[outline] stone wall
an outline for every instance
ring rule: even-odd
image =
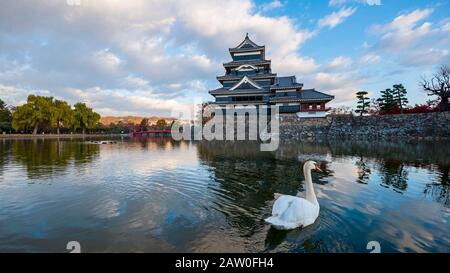
[[[377,116],[338,116],[323,118],[314,118],[298,119],[296,115],[280,114],[280,136],[282,140],[303,140],[326,139],[356,139],[360,140],[415,139],[424,139],[431,140],[450,139],[450,112],[442,113],[410,114],[399,115]]]

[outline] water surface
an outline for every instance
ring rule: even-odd
[[[91,144],[86,139],[12,140],[0,140],[0,252],[66,252],[67,241],[80,241],[83,252],[367,252],[366,246],[369,241],[380,241],[382,252],[450,252],[450,246],[450,195],[449,167],[450,143],[359,143],[351,142],[307,143],[283,143],[276,152],[260,152],[258,143],[238,142],[209,142],[203,143],[177,142],[166,139],[133,139],[123,138],[112,144]],[[320,214],[315,224],[306,228],[289,231],[276,231],[262,221],[269,216],[275,192],[289,194],[304,193],[304,179],[299,163],[312,158],[320,163],[324,173],[313,175],[314,186],[321,206]]]

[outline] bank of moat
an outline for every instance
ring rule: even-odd
[[[215,105],[223,107],[253,105],[275,105],[279,107],[279,113],[285,113],[296,114],[299,118],[306,117],[325,117],[327,109],[326,104],[335,98],[334,96],[312,89],[304,89],[302,83],[298,83],[295,76],[279,76],[271,70],[271,61],[266,59],[265,52],[265,46],[259,46],[250,39],[247,34],[244,40],[236,47],[228,49],[233,60],[223,64],[225,71],[225,75],[216,77],[222,87],[208,92],[215,98]]]
[[[340,140],[344,139],[365,140],[381,140],[385,141],[396,140],[450,140],[450,112],[441,112],[438,113],[404,114],[380,116],[329,116],[325,118],[300,119],[291,114],[280,114],[280,139],[284,141],[325,140]]]

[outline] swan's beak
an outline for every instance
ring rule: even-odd
[[[315,164],[315,171],[319,172],[323,172],[321,168],[320,168],[318,164]]]

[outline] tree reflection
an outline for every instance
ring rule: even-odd
[[[242,142],[202,142],[197,145],[199,157],[203,163],[209,166],[220,189],[214,189],[217,195],[216,201],[214,208],[226,215],[231,224],[247,235],[252,234],[264,224],[261,220],[270,214],[271,203],[274,199],[274,193],[280,193],[294,195],[304,191],[304,177],[301,166],[302,162],[297,161],[297,155],[292,158],[280,157],[280,153],[285,154],[299,154],[298,146],[282,146],[278,152],[260,152],[260,147],[258,143]],[[326,173],[322,174],[313,174],[313,182],[323,184],[327,183],[326,177],[332,174],[325,162],[320,165]]]
[[[26,168],[28,178],[31,179],[43,176],[50,176],[60,172],[64,172],[70,164],[78,165],[90,163],[94,158],[98,156],[99,150],[99,145],[95,144],[89,144],[75,140],[64,140],[64,141],[52,139],[42,140],[44,139],[33,139],[31,140],[18,140],[10,142],[13,160],[21,164]]]
[[[171,150],[179,147],[186,144],[186,142],[184,141],[176,141],[169,137],[136,137],[131,139],[134,143],[139,144],[142,149],[145,150]]]
[[[442,204],[447,207],[450,207],[450,180],[449,178],[450,170],[449,166],[444,166],[440,165],[436,168],[438,172],[438,181],[433,181],[430,183],[426,184],[424,191],[425,196],[432,198],[433,200]]]
[[[381,176],[382,186],[392,188],[396,191],[400,193],[407,190],[408,184],[408,172],[405,168],[404,164],[397,160],[385,160],[380,163],[380,170]]]
[[[265,224],[262,220],[269,215],[274,193],[280,193],[294,195],[304,191],[304,177],[300,166],[307,160],[314,160],[320,163],[322,169],[326,172],[319,174],[313,172],[313,182],[317,184],[327,184],[335,173],[328,166],[330,158],[337,158],[354,157],[357,169],[356,182],[363,184],[370,183],[374,167],[381,176],[381,186],[394,190],[400,194],[408,190],[408,172],[409,168],[418,166],[422,168],[430,167],[437,162],[439,167],[434,171],[441,174],[441,182],[428,184],[424,190],[429,195],[437,202],[448,205],[449,194],[448,181],[448,164],[444,159],[449,147],[431,143],[353,142],[349,141],[324,143],[282,143],[275,152],[261,152],[259,142],[236,142],[225,141],[221,142],[200,142],[197,146],[197,152],[202,164],[207,165],[211,171],[214,180],[220,189],[216,191],[215,209],[225,214],[232,225],[237,227],[243,232],[250,234]]]
[[[356,181],[359,183],[364,184],[368,184],[369,178],[371,171],[366,162],[363,156],[360,156],[360,158],[356,163],[356,165],[358,169],[358,177]]]
[[[9,161],[9,156],[11,148],[11,147],[6,140],[0,140],[0,176],[3,176],[3,174],[5,166]]]

